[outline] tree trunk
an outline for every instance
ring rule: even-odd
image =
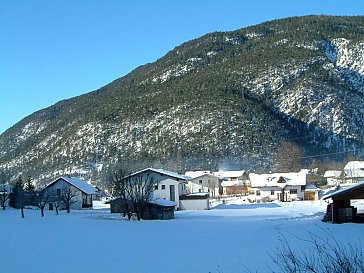
[[[24,208],[22,206],[21,209],[21,214],[22,218],[25,218],[24,212]]]
[[[41,217],[44,217],[44,208],[45,207],[41,208]]]

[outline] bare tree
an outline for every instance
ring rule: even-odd
[[[121,168],[119,168],[111,173],[109,176],[109,181],[111,185],[111,195],[118,200],[118,203],[124,216],[127,215],[129,220],[131,219],[132,215],[133,208],[131,200],[129,198],[129,177],[125,175],[125,171]]]
[[[4,211],[10,198],[10,194],[11,188],[9,185],[10,175],[6,173],[3,171],[1,171],[0,174],[0,202],[3,209]]]
[[[300,272],[323,273],[332,273],[353,272],[364,273],[364,255],[362,247],[360,247],[351,243],[345,244],[339,243],[331,233],[328,238],[323,238],[311,233],[308,239],[301,239],[312,246],[304,252],[294,251],[286,237],[282,236],[280,240],[281,244],[280,247],[277,247],[271,256],[273,263],[278,267],[279,272],[296,273]]]
[[[136,214],[138,220],[143,219],[143,216],[147,202],[151,200],[150,199],[155,187],[155,183],[149,174],[141,173],[137,175],[132,176],[130,175],[126,176],[124,171],[120,168],[112,173],[109,179],[111,183],[111,188],[112,196],[118,200],[118,204],[121,208],[123,214],[127,215],[129,220],[131,219],[132,213]]]
[[[3,209],[4,210],[6,209],[6,205],[10,198],[10,186],[8,186],[4,184],[3,184],[1,185],[0,186],[0,202]]]
[[[155,184],[153,178],[151,178],[149,174],[144,174],[142,173],[133,177],[129,180],[129,184],[127,190],[133,205],[134,211],[136,214],[138,220],[143,219],[143,216],[147,203],[150,199],[155,187]]]
[[[50,196],[47,191],[41,190],[43,191],[38,191],[36,194],[36,199],[37,201],[36,206],[40,209],[41,213],[41,217],[44,217],[44,209],[47,204],[49,199],[50,199]]]
[[[60,197],[61,200],[67,211],[67,213],[70,213],[71,206],[76,203],[78,202],[77,197],[78,195],[76,191],[69,186],[69,187],[63,189],[62,193]]]
[[[301,148],[296,144],[292,142],[288,141],[282,141],[279,146],[279,148],[275,159],[277,166],[280,171],[297,171],[301,168],[301,164],[303,153]]]

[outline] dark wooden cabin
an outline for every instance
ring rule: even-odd
[[[327,210],[323,220],[324,221],[335,223],[340,223],[351,222],[364,223],[364,214],[358,213],[357,208],[351,205],[351,200],[364,199],[364,182],[359,183],[354,185],[337,191],[325,197],[324,196],[324,200],[331,200],[327,207]]]

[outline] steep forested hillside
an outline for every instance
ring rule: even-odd
[[[170,169],[179,170],[186,168],[216,168],[222,162],[238,162],[242,168],[271,168],[280,143],[284,140],[296,143],[305,151],[305,155],[353,150],[359,155],[362,151],[364,139],[364,17],[305,16],[273,21],[235,31],[211,33],[180,45],[160,59],[153,63],[140,66],[129,74],[93,92],[61,102],[28,116],[0,136],[0,168],[41,178],[64,173],[95,173],[118,161],[126,161],[135,167],[150,165],[163,165]]]

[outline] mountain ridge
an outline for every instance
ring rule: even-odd
[[[281,141],[288,140],[297,144],[309,155],[311,151],[329,152],[355,150],[362,156],[364,129],[364,69],[364,17],[306,16],[275,20],[234,31],[210,33],[176,47],[154,63],[146,64],[138,67],[128,74],[95,91],[69,99],[33,113],[0,135],[0,168],[29,174],[40,179],[58,174],[77,172],[94,176],[108,166],[121,161],[133,162],[134,166],[149,164],[164,165],[173,169],[198,168],[206,167],[217,168],[219,162],[232,161],[248,168],[265,168],[272,165]]]

